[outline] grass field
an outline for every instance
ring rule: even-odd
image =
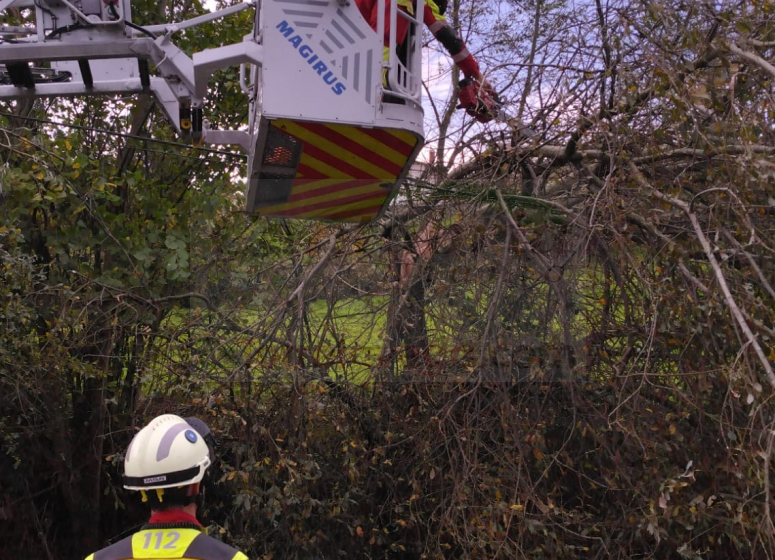
[[[254,308],[223,309],[233,323],[245,327],[245,332],[213,329],[205,309],[179,309],[164,322],[169,340],[177,339],[178,343],[166,344],[163,338],[158,341],[157,367],[162,370],[173,364],[182,369],[194,362],[200,371],[227,372],[241,368],[249,360],[249,368],[258,375],[271,370],[283,371],[292,366],[287,360],[294,352],[287,345],[288,329],[295,318],[287,317],[275,332],[274,340],[256,338],[250,331],[265,333],[272,320],[270,312]],[[389,295],[341,298],[330,303],[322,298],[307,303],[303,341],[293,343],[303,345],[304,354],[322,365],[330,376],[358,382],[369,382],[382,354],[387,332]],[[467,285],[453,284],[442,293],[437,285],[429,289],[425,318],[431,357],[457,359],[469,354],[474,360],[478,355],[492,295],[490,288],[471,282]],[[497,311],[495,321],[499,345],[507,352],[526,342],[539,351],[541,346],[556,347],[562,345],[562,323],[557,306],[548,305],[549,287],[543,283],[533,283],[528,291],[515,286]],[[575,311],[571,315],[571,335],[574,340],[581,340],[592,330],[607,297],[619,300],[619,289],[613,285],[606,297],[602,275],[589,269],[580,269],[569,279]],[[615,302],[610,311],[614,322],[623,322],[623,308]],[[616,350],[617,342],[611,339],[609,349]],[[397,368],[403,367],[401,352]],[[189,342],[181,346],[180,339]]]

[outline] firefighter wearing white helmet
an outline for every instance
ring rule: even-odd
[[[243,553],[205,534],[196,516],[200,495],[200,484],[213,460],[213,439],[209,429],[203,421],[195,418],[184,419],[176,415],[166,414],[156,418],[136,434],[127,448],[124,464],[124,488],[140,491],[143,501],[150,506],[151,514],[149,521],[139,532],[89,556],[86,560],[176,559],[183,560],[248,560]]]

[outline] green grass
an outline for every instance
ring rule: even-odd
[[[386,314],[388,303],[388,297],[371,296],[360,298],[349,298],[336,301],[331,308],[325,300],[315,300],[309,306],[309,318],[311,331],[318,334],[318,338],[322,340],[321,351],[332,356],[338,356],[341,361],[331,368],[330,374],[335,377],[344,377],[357,382],[367,381],[372,368],[376,366],[382,350],[387,324]]]
[[[369,382],[382,353],[387,327],[389,296],[345,297],[331,303],[322,298],[308,303],[306,313],[304,351],[326,367],[328,375],[361,383]],[[213,333],[208,324],[206,310],[179,309],[166,318],[162,329],[169,335],[176,333],[174,342],[170,344],[163,340],[157,342],[157,368],[166,370],[152,373],[150,378],[163,383],[170,367],[181,367],[198,359],[200,368],[226,372],[240,367],[247,356],[263,345],[262,349],[253,360],[251,368],[258,376],[271,369],[283,371],[290,367],[286,360],[288,349],[278,343],[254,339],[247,335],[224,331]],[[468,351],[472,357],[478,356],[481,335],[487,318],[494,283],[433,284],[426,309],[426,323],[431,356],[444,359]],[[529,293],[519,305],[520,313],[503,324],[503,310],[498,310],[500,324],[513,338],[505,341],[527,337],[549,345],[562,343],[563,331],[558,308],[546,315],[546,301],[551,289],[544,282],[527,286]],[[583,268],[568,270],[566,276],[576,313],[571,315],[571,336],[577,341],[590,333],[605,301],[605,281],[599,268]],[[271,320],[266,311],[255,308],[242,308],[231,313],[231,319],[242,326],[267,325]],[[612,297],[611,321],[619,325],[625,320],[619,287],[612,284],[608,297]],[[283,340],[291,320],[290,316],[277,332],[277,338]],[[610,352],[620,350],[624,342],[612,339],[609,344]],[[636,307],[633,312],[636,316],[642,311]],[[403,366],[401,355],[398,365],[399,369]]]

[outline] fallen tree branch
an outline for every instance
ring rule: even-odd
[[[775,79],[775,67],[770,63],[755,53],[741,49],[739,46],[732,42],[730,42],[728,47],[731,52],[760,67],[770,74]]]
[[[697,216],[692,210],[688,202],[664,194],[652,186],[634,163],[630,162],[629,167],[636,181],[640,185],[653,196],[658,199],[682,210],[687,216],[702,247],[707,259],[713,270],[731,314],[742,330],[748,342],[753,348],[765,372],[770,385],[775,389],[775,373],[764,352],[733,297],[721,267],[714,254],[712,246],[704,232]]]
[[[735,156],[751,154],[764,155],[775,155],[775,147],[761,144],[752,144],[748,145],[735,144],[727,145],[710,146],[706,149],[688,148],[678,148],[655,154],[631,159],[635,164],[652,163],[669,159],[692,158],[710,158],[718,156]],[[515,159],[522,159],[532,156],[546,157],[552,160],[547,167],[561,167],[570,163],[577,164],[585,160],[597,160],[612,159],[614,154],[596,149],[581,149],[574,151],[569,159],[566,155],[566,150],[564,146],[547,144],[538,147],[520,146],[507,151],[507,157]],[[489,168],[489,162],[478,159],[474,159],[456,168],[449,176],[449,181],[459,181],[473,172],[484,171]]]
[[[579,139],[603,118],[611,118],[622,115],[633,115],[639,107],[656,93],[657,87],[648,87],[640,91],[626,103],[622,104],[614,111],[601,110],[597,118],[582,116],[577,129],[572,133],[571,137],[563,149],[565,159],[570,161],[576,152]],[[677,77],[676,83],[682,83],[687,75],[707,66],[722,53],[719,49],[711,48],[704,54],[686,64]]]
[[[742,155],[750,153],[752,154],[775,155],[775,146],[769,146],[757,144],[749,145],[727,145],[715,147],[706,150],[690,148],[680,148],[657,154],[650,156],[644,156],[632,159],[635,164],[646,163],[651,163],[667,159],[686,157],[712,157],[718,155]]]
[[[571,336],[569,326],[570,320],[567,284],[563,276],[564,272],[562,263],[559,265],[541,253],[531,244],[526,235],[516,222],[500,191],[495,188],[495,193],[509,225],[513,228],[521,245],[525,248],[534,265],[557,297],[561,310],[564,348],[563,355],[563,366],[569,368],[567,350],[571,344]]]
[[[676,251],[678,267],[681,273],[684,275],[685,279],[697,289],[706,294],[710,294],[710,289],[693,274],[686,265],[683,256],[683,251],[675,241],[656,228],[653,224],[634,214],[629,214],[625,217],[640,227],[640,228],[654,236]]]
[[[771,297],[775,300],[775,290],[766,277],[754,258],[728,230],[724,229],[723,234],[737,249],[743,253],[749,263],[756,273],[762,285]]]
[[[318,273],[327,262],[333,254],[336,245],[337,235],[334,234],[329,237],[329,245],[326,252],[307,275],[301,282],[290,296],[286,300],[285,305],[289,305],[294,299],[298,299],[300,304],[302,303],[303,293],[307,285]]]
[[[775,47],[775,41],[761,41],[753,39],[747,38],[745,42],[757,47],[764,48]]]

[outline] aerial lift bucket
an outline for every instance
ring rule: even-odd
[[[246,207],[250,214],[347,222],[367,222],[378,216],[396,194],[423,143],[423,115],[420,93],[420,58],[419,23],[413,16],[399,11],[394,1],[387,4],[391,20],[385,21],[385,0],[380,2],[380,22],[377,30],[372,29],[361,15],[356,5],[322,0],[263,0],[259,17],[264,57],[263,65],[252,72],[258,94],[255,100],[251,125],[254,142],[249,164]],[[382,35],[386,25],[395,30],[398,16],[409,19],[408,56],[402,61],[395,55],[395,32],[389,33],[394,47],[383,49]],[[383,61],[383,50],[391,54]],[[391,89],[385,87],[384,81],[391,83]],[[390,78],[383,81],[383,72]]]

